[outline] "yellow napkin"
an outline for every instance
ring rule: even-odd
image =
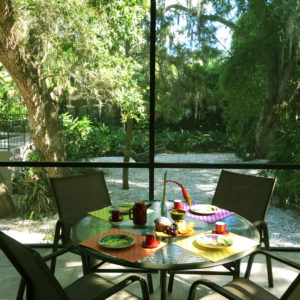
[[[90,212],[87,213],[98,218],[104,220],[108,222],[110,222],[109,218],[111,215],[111,206]],[[122,215],[124,221],[129,219],[129,216],[127,215]]]
[[[195,241],[199,235],[194,236],[178,241],[174,242],[174,244],[194,253],[199,255],[210,261],[215,262],[222,260],[228,257],[237,253],[251,248],[259,245],[259,243],[250,239],[231,233],[229,233],[229,237],[233,240],[233,245],[227,248],[220,249],[216,249],[208,248],[201,246]]]

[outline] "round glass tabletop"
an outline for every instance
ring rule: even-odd
[[[161,270],[172,270],[204,268],[223,264],[243,257],[254,251],[257,247],[239,252],[216,263],[206,259],[199,255],[184,249],[174,244],[174,242],[187,237],[174,237],[170,238],[157,238],[167,243],[167,245],[145,257],[136,263],[131,263],[85,247],[83,249],[94,256],[120,265],[141,268]],[[143,226],[138,226],[134,225],[132,220],[124,220],[118,223],[111,223],[90,215],[86,216],[80,220],[72,227],[71,236],[74,242],[79,243],[88,239],[106,232],[113,228],[117,228],[129,232],[145,236],[147,231],[155,229],[154,219],[161,216],[160,201],[151,201],[151,206],[148,210],[147,217],[147,223]],[[259,234],[255,226],[244,218],[236,214],[233,214],[222,219],[227,225],[226,229],[230,232],[253,240],[259,242]],[[210,231],[215,228],[215,222],[211,223],[186,216],[185,222],[194,222],[193,230],[198,234]],[[174,202],[168,202],[168,206],[170,209]],[[167,217],[171,220],[169,210]]]

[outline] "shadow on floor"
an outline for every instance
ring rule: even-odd
[[[290,283],[298,274],[297,270],[284,266],[277,262],[273,261],[274,288],[268,288],[265,264],[264,258],[258,255],[253,266],[251,279],[262,286],[268,289],[270,292],[278,297],[284,292]],[[18,274],[0,249],[0,300],[10,300],[15,299],[20,278]],[[56,276],[63,287],[68,285],[82,275],[81,261],[77,255],[68,253],[57,259]],[[200,278],[200,275],[176,275],[174,285],[173,292],[167,295],[167,300],[182,300],[187,299],[188,292],[192,282]],[[160,300],[159,275],[153,274],[154,294],[151,295],[151,300]],[[223,285],[232,279],[228,276],[211,276],[203,275],[202,277]],[[113,282],[118,282],[129,274],[106,273],[100,275]],[[300,262],[300,252],[279,252],[278,254],[296,262]],[[197,289],[196,300],[209,292],[206,288],[202,287]],[[140,290],[138,285],[131,285],[130,292],[140,296]],[[246,267],[247,259],[242,259],[241,272],[243,276]],[[51,249],[37,249],[43,256],[50,253]],[[108,263],[107,267],[114,267]]]

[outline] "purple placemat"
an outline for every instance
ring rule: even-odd
[[[235,213],[224,209],[219,208],[219,209],[215,214],[209,215],[200,215],[192,213],[189,209],[190,208],[187,204],[183,203],[182,205],[186,211],[186,216],[192,218],[194,218],[198,220],[205,221],[211,223],[213,223],[224,218],[233,214]],[[192,203],[191,207],[192,207],[199,204],[200,203]]]

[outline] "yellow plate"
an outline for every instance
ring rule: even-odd
[[[197,214],[208,215],[216,213],[219,209],[219,208],[213,205],[205,204],[200,204],[190,207],[190,211],[193,213]]]
[[[204,247],[216,249],[221,249],[230,247],[233,243],[233,240],[229,237],[221,235],[215,234],[201,234],[203,235],[199,235],[196,239],[196,242],[200,245]]]

